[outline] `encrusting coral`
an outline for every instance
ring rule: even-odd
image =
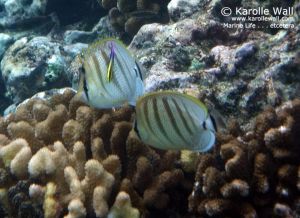
[[[100,3],[104,9],[109,10],[109,17],[111,25],[119,32],[127,32],[130,36],[134,36],[138,31],[142,25],[155,22],[166,23],[169,21],[169,17],[168,13],[167,6],[170,0],[156,0],[152,1],[148,0],[102,0]]]
[[[64,217],[68,218],[79,217],[135,217],[146,216],[155,211],[162,215],[171,216],[171,205],[180,205],[182,200],[177,197],[182,192],[186,199],[192,187],[184,185],[185,178],[183,170],[177,167],[180,156],[179,152],[168,152],[155,150],[145,145],[140,141],[132,130],[133,111],[130,107],[125,106],[117,110],[96,110],[85,105],[74,98],[73,90],[66,89],[63,94],[55,95],[48,100],[32,98],[19,105],[17,111],[4,118],[0,118],[0,213],[1,217],[25,217],[24,213],[37,217]],[[183,213],[184,209],[172,211],[177,214]],[[187,204],[179,208],[186,208]]]
[[[191,212],[204,216],[233,217],[295,217],[299,216],[300,210],[299,205],[300,201],[299,176],[300,161],[299,157],[300,153],[300,146],[298,138],[300,134],[299,130],[300,116],[300,100],[296,100],[288,102],[276,109],[270,108],[257,116],[253,131],[247,132],[239,137],[219,135],[218,140],[219,142],[213,153],[200,155],[193,191],[189,198],[189,208]],[[235,130],[228,130],[235,133]]]

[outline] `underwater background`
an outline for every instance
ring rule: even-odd
[[[0,0],[0,217],[122,217],[126,218],[147,217],[300,217],[300,34],[299,17],[300,3],[296,0],[133,0]],[[135,109],[127,105],[111,109],[96,109],[74,97],[83,65],[79,57],[92,43],[108,38],[116,38],[123,42],[145,70],[144,86],[146,94],[163,89],[184,93],[198,98],[211,110],[217,110],[225,124],[225,129],[216,133],[216,142],[211,150],[203,153],[181,150],[160,150],[145,144],[139,138],[134,130]]]

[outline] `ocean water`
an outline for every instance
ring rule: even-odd
[[[0,6],[0,217],[246,217],[299,217],[299,186],[300,152],[297,138],[299,134],[300,62],[300,44],[299,23],[300,3],[296,0],[287,1],[159,0],[72,0],[1,0]],[[186,102],[173,103],[179,99],[168,99],[168,104],[156,102],[141,109],[145,115],[145,130],[136,124],[138,105],[128,106],[128,102],[111,108],[94,108],[92,102],[101,102],[101,96],[108,95],[113,103],[118,101],[116,92],[125,93],[120,87],[128,87],[127,91],[138,84],[137,79],[143,80],[144,96],[159,91],[177,92],[192,96],[201,101],[216,126],[214,146],[207,152],[183,151],[174,145],[181,139],[189,139],[193,136],[191,128],[197,119],[181,113],[186,110],[188,114],[197,114]],[[121,52],[116,45],[102,45],[106,55],[96,49],[92,55],[86,55],[91,47],[99,46],[100,41],[107,38],[120,41],[127,52]],[[206,122],[193,126],[200,132],[207,129]],[[80,98],[75,96],[81,86],[84,94]],[[181,146],[193,151],[194,144]],[[108,73],[112,74],[113,82],[105,78]],[[140,134],[150,135],[151,139],[146,140]],[[150,144],[159,141],[160,147]],[[118,89],[113,89],[111,84],[117,84]]]

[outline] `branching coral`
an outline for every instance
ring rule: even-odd
[[[123,192],[119,192],[119,193],[116,198],[116,200],[109,214],[108,215],[109,218],[115,218],[119,217],[128,218],[136,218],[140,217],[139,211],[131,206],[131,202],[130,197],[127,193]]]
[[[271,108],[269,108],[257,117],[253,130],[239,137],[224,137],[219,139],[222,143],[219,149],[215,149],[214,154],[205,154],[200,156],[196,176],[196,180],[193,191],[189,198],[189,204],[190,210],[202,216],[251,217],[292,217],[299,216],[299,171],[300,163],[299,159],[300,149],[298,137],[299,136],[300,110],[300,100],[295,100],[286,103],[275,110]]]
[[[186,199],[192,187],[184,185],[187,181],[182,169],[178,168],[179,152],[167,152],[157,151],[145,145],[140,141],[132,130],[133,112],[132,108],[125,106],[117,110],[97,110],[89,107],[78,101],[71,90],[67,89],[63,94],[56,95],[47,100],[37,99],[31,99],[21,104],[15,113],[0,119],[0,183],[2,188],[0,192],[0,213],[17,217],[25,213],[37,217],[94,217],[118,217],[120,214],[125,217],[136,217],[149,215],[154,210],[165,216],[171,216],[166,209],[174,205],[180,205],[182,200],[172,195],[183,193]],[[187,205],[183,203],[180,210],[173,208],[174,213],[180,214],[187,209]],[[16,189],[22,184],[26,185]]]
[[[110,21],[112,25],[117,31],[124,32],[128,33],[130,36],[134,36],[138,31],[142,25],[149,23],[158,22],[165,23],[169,21],[169,17],[167,7],[169,0],[157,0],[153,1],[147,0],[102,0],[101,3],[102,7],[109,10],[109,15]]]
[[[234,217],[239,216],[262,217],[290,217],[299,215],[300,167],[299,157],[300,147],[298,142],[300,117],[300,100],[295,100],[287,103],[276,109],[269,108],[258,116],[252,130],[245,133],[237,129],[237,123],[228,126],[228,134],[220,133],[213,152],[202,154],[188,152],[164,151],[152,149],[141,142],[132,129],[133,109],[127,106],[114,110],[97,110],[89,107],[78,101],[71,90],[67,89],[63,94],[56,95],[47,100],[31,99],[20,105],[15,113],[0,119],[0,215],[14,217],[64,217],[68,218],[79,217],[140,217],[150,217],[154,215],[165,217],[200,216],[219,216]]]

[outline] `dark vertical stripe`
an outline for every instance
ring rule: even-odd
[[[145,100],[143,106],[144,115],[146,120],[145,124],[146,124],[148,128],[151,132],[154,136],[155,134],[155,133],[153,129],[152,128],[151,123],[149,117],[148,104],[148,100]]]
[[[138,76],[139,78],[139,74],[137,68],[135,66],[134,70],[137,78]]]
[[[185,118],[181,109],[178,104],[174,98],[172,98],[172,101],[174,104],[181,119],[187,131],[188,131],[192,136],[193,132],[190,127],[189,127],[187,122]]]
[[[119,45],[118,48],[116,48],[119,52],[118,58],[119,56],[122,60],[121,61],[122,64],[122,61],[127,69],[127,72],[123,71],[125,72],[122,72],[126,78],[126,75],[130,75],[132,77],[128,79],[132,80],[133,78],[132,71],[130,71],[134,69],[129,69],[131,68],[127,65],[131,58],[132,60],[132,58],[126,51],[122,51],[122,49],[119,49]],[[129,57],[127,61],[126,59],[123,55],[124,52],[127,56],[128,57]]]
[[[85,79],[88,85],[89,86],[91,87],[92,86],[91,83],[95,83],[95,78],[93,77],[97,76],[93,71],[93,65],[92,67],[93,61],[91,58],[92,57],[88,57],[86,60],[85,68],[86,67]],[[84,86],[84,82],[83,80],[83,84]]]
[[[197,129],[198,128],[194,122],[194,120],[189,111],[184,102],[182,102],[182,104],[186,112],[186,114],[187,114],[191,124],[192,124],[193,128],[192,126],[192,129]]]
[[[94,73],[93,72],[93,66],[90,64],[93,62],[91,58],[89,57],[91,56],[89,56],[86,61],[87,64],[86,65],[88,69],[86,69],[86,75],[90,77],[91,78],[93,78],[94,74],[93,76]]]
[[[135,59],[135,63],[138,74],[141,79],[142,81],[143,79],[143,78],[141,70],[139,66],[139,65]]]
[[[115,72],[113,72],[114,68],[114,66],[112,66],[112,76],[114,79],[113,81],[116,86],[119,90],[120,93],[124,94],[124,90],[122,90],[121,84],[119,82],[119,78],[117,78]],[[110,62],[109,58],[105,52],[101,49],[101,53],[105,61],[105,63],[108,69],[109,62]],[[116,57],[115,58],[116,60]]]
[[[113,82],[114,82],[115,85],[118,89],[120,94],[121,93],[124,97],[124,94],[127,98],[128,94],[126,94],[125,90],[123,90],[119,80],[116,78],[115,78]]]
[[[91,55],[96,71],[97,76],[99,74],[100,77],[101,75],[101,71],[97,57],[96,58],[95,54],[93,54]]]
[[[134,123],[134,130],[136,133],[139,139],[141,139],[141,138],[138,128],[137,124],[137,120],[135,118]]]
[[[85,86],[85,70],[84,66],[81,67],[80,78],[78,88],[78,93],[81,92],[85,95],[87,96]]]
[[[87,83],[85,74],[81,75],[83,76],[83,89],[85,94],[88,101],[90,100],[89,97]]]
[[[211,114],[209,115],[212,122],[214,128],[217,133],[218,129],[216,124],[216,120],[215,120],[214,116],[212,116]]]
[[[154,97],[152,101],[153,107],[153,108],[155,120],[158,125],[159,129],[163,134],[166,138],[170,144],[170,146],[173,142],[174,143],[167,133],[161,121],[159,114],[157,103],[157,99],[155,98]]]
[[[179,128],[176,122],[175,117],[174,117],[168,102],[166,97],[163,97],[162,100],[164,106],[166,110],[168,116],[176,132],[180,137],[186,144],[189,144],[183,136],[179,129]]]
[[[101,71],[101,70],[98,59],[97,58],[94,53],[91,56],[97,72],[96,71],[96,76],[97,74],[100,81],[102,88],[105,93],[106,94],[111,97],[113,95],[110,95],[110,94],[106,88],[104,83],[103,81],[103,77]]]
[[[116,59],[115,57],[118,66],[120,67],[121,75],[123,75],[124,79],[125,79],[126,83],[127,86],[129,91],[132,92],[132,85],[131,85],[130,84],[130,83],[128,79],[126,76],[125,69],[124,70],[123,66],[117,56]],[[133,84],[133,82],[131,83],[131,84]]]
[[[132,75],[134,70],[134,66],[133,65],[131,66],[128,65],[133,59],[130,54],[129,51],[125,50],[127,49],[120,46],[116,46],[116,51],[117,49],[119,53],[118,57],[120,58],[120,67],[121,65],[124,70],[123,69],[122,73],[126,79],[126,80],[128,83],[130,88],[129,89],[131,93],[135,93],[135,89],[133,90],[132,91],[132,87],[135,87],[131,84],[136,83],[134,75]],[[122,63],[124,63],[124,67],[123,65]],[[136,87],[136,84],[135,85]]]
[[[108,56],[106,54],[101,48],[100,50],[101,54],[105,62],[105,64],[108,68],[109,62],[110,61]]]

